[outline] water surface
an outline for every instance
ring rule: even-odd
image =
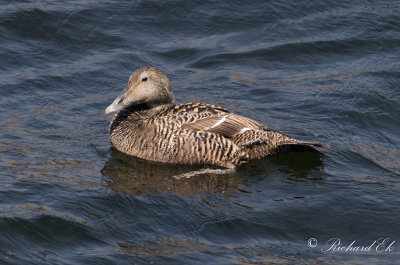
[[[191,264],[284,264],[331,263],[396,264],[400,253],[399,195],[400,181],[400,123],[400,6],[397,1],[263,1],[218,3],[207,1],[1,1],[0,10],[0,264]],[[178,180],[173,177],[193,169],[144,161],[119,152],[111,146],[108,136],[109,117],[103,111],[123,89],[133,70],[149,65],[159,67],[170,79],[177,102],[208,102],[247,116],[293,137],[329,144],[323,156],[309,153],[292,153],[255,161],[239,167],[235,173],[223,175],[208,174]],[[369,245],[380,237],[396,240],[393,251],[360,253],[320,252],[330,238],[339,238],[346,246],[355,240],[357,245]],[[309,238],[317,238],[318,246],[312,249],[307,244]]]

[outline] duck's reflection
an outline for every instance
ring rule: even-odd
[[[310,177],[310,172],[323,169],[323,163],[321,159],[321,155],[314,153],[291,153],[254,161],[238,168],[237,172],[230,172],[222,174],[209,173],[205,174],[200,174],[187,178],[176,178],[176,176],[182,176],[189,172],[195,172],[203,169],[198,167],[157,163],[136,158],[125,154],[113,148],[110,148],[111,158],[105,164],[102,170],[102,174],[109,178],[108,187],[117,193],[138,195],[155,192],[172,192],[180,195],[211,191],[216,191],[229,194],[233,191],[237,190],[249,185],[248,179],[254,179],[253,176],[265,178],[277,171],[288,174],[288,179],[295,181],[300,181],[315,180],[319,178]]]
[[[317,152],[293,152],[278,156],[274,156],[269,158],[270,162],[281,166],[280,171],[288,174],[287,180],[292,181],[322,180],[323,179],[322,174],[311,174],[311,172],[318,172],[324,170],[324,164],[322,158],[325,156],[321,153]]]
[[[167,164],[163,163],[158,163],[144,160],[133,157],[120,152],[114,148],[110,148],[112,158],[108,160],[102,170],[102,174],[111,179],[108,183],[109,188],[118,193],[127,193],[135,195],[139,195],[144,193],[159,192],[173,192],[177,194],[192,194],[200,192],[204,192],[214,190],[222,192],[235,190],[242,185],[244,178],[233,172],[221,175],[217,174],[202,174],[187,178],[175,178],[189,172],[194,172],[203,169],[198,167]]]

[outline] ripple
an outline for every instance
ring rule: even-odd
[[[44,215],[49,216],[60,218],[64,220],[79,223],[85,225],[90,225],[89,222],[81,218],[73,216],[69,214],[50,210],[46,206],[42,205],[28,204],[23,205],[13,205],[6,208],[0,208],[0,218],[5,219],[5,218],[16,219],[32,219],[37,218]]]

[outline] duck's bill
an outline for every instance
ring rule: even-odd
[[[105,114],[109,114],[114,113],[124,108],[123,101],[126,95],[126,93],[123,93],[114,100],[112,104],[107,107],[105,111]]]

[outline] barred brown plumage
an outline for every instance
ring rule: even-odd
[[[188,103],[175,105],[169,81],[159,70],[153,67],[146,67],[133,72],[124,91],[106,110],[106,114],[116,112],[110,123],[109,130],[111,142],[119,151],[145,159],[162,162],[196,165],[214,165],[229,168],[234,168],[238,165],[249,160],[291,151],[316,151],[315,146],[324,148],[324,144],[297,140],[282,134],[246,117],[231,113],[227,110],[217,106],[200,103]]]

